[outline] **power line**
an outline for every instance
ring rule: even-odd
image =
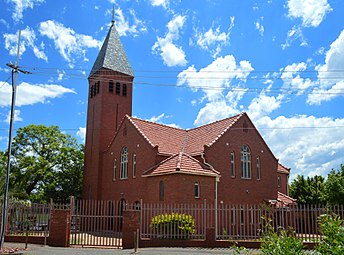
[[[256,130],[254,129],[263,130],[286,130],[305,129],[339,129],[344,128],[344,125],[339,125],[335,126],[305,126],[285,127],[265,127],[251,128],[247,128],[245,129],[252,130]],[[59,130],[64,131],[78,131],[81,129],[77,128],[59,128]],[[239,128],[234,127],[229,128],[232,130],[241,130],[244,128],[238,127]],[[8,129],[0,128],[0,131],[5,131]],[[102,130],[104,131],[108,130],[112,130],[114,129],[109,129],[103,128]],[[91,130],[100,130],[95,128],[93,129],[88,129]],[[158,124],[166,125],[167,124],[157,123]],[[19,128],[15,129],[13,129],[17,131]]]
[[[6,79],[8,80],[4,81],[0,87],[1,88],[6,84],[11,77],[11,75]]]

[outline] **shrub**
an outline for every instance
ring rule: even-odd
[[[195,221],[192,215],[182,214],[172,212],[171,214],[164,214],[158,215],[153,217],[151,223],[151,228],[155,230],[155,233],[157,233],[159,238],[178,239],[189,239],[192,234],[196,233],[195,226]]]
[[[343,254],[344,248],[344,231],[343,220],[340,219],[340,217],[335,215],[333,216],[326,214],[318,217],[318,222],[320,229],[321,234],[324,236],[322,241],[317,245],[316,250],[322,254],[327,255],[325,254],[338,255]]]
[[[307,254],[304,250],[303,241],[295,237],[294,231],[290,228],[286,230],[280,227],[277,232],[273,228],[271,224],[271,218],[265,222],[263,233],[263,237],[261,245],[261,250],[263,254],[270,255],[296,255]]]

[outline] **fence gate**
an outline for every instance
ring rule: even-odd
[[[122,232],[123,212],[125,204],[125,200],[117,201],[107,201],[85,200],[78,200],[76,201],[71,201],[71,228],[70,245],[87,246],[106,246],[120,248],[122,247]]]

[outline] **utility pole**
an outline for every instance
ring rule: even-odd
[[[1,226],[0,239],[0,249],[1,251],[4,247],[4,239],[6,230],[7,220],[8,198],[8,192],[9,182],[11,157],[12,143],[12,136],[14,117],[15,105],[16,93],[16,89],[17,85],[16,85],[18,73],[19,72],[26,74],[30,74],[30,72],[20,69],[18,65],[19,54],[20,44],[20,38],[21,32],[19,29],[18,38],[18,46],[17,50],[16,63],[14,64],[9,63],[6,65],[12,69],[12,100],[11,104],[10,123],[9,132],[8,151],[7,168],[5,186],[3,206]]]

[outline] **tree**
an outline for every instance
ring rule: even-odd
[[[7,157],[4,155],[6,154],[1,151],[0,152],[0,197],[0,202],[3,198],[5,188],[6,174],[7,161]]]
[[[320,176],[308,177],[306,178],[302,175],[298,175],[293,181],[290,186],[290,193],[291,197],[295,198],[299,204],[322,204],[326,202],[324,199],[324,185],[325,181],[324,177]]]
[[[53,126],[47,127],[43,125],[29,125],[18,130],[13,140],[12,151],[13,158],[11,162],[11,178],[10,187],[14,197],[22,199],[28,199],[34,202],[47,202],[52,198],[61,202],[66,202],[69,196],[73,195],[77,197],[81,195],[82,176],[83,168],[83,147],[77,143],[76,139],[68,135],[61,132],[57,126]]]
[[[340,169],[336,171],[337,170],[332,169],[328,176],[325,186],[325,196],[326,200],[328,203],[333,205],[338,204],[344,204],[344,166],[343,163],[340,167]]]

